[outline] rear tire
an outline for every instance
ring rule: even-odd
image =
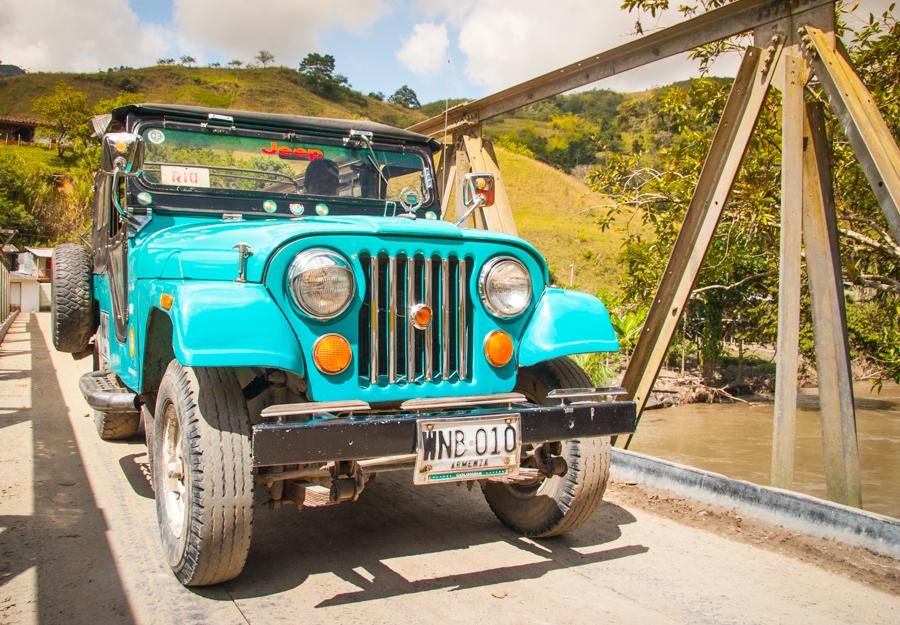
[[[51,294],[52,337],[55,348],[59,351],[70,353],[86,352],[90,346],[90,341],[96,330],[97,320],[94,311],[92,284],[93,280],[91,257],[87,250],[76,244],[64,244],[54,249]]]
[[[107,413],[94,410],[94,424],[101,439],[106,440],[121,440],[131,438],[138,434],[140,427],[140,413],[136,412],[122,413]]]
[[[483,482],[482,487],[487,503],[501,522],[518,533],[531,537],[547,537],[559,535],[576,529],[587,521],[599,505],[608,482],[611,451],[609,439],[605,437],[563,441],[562,454],[569,468],[565,475],[541,479],[533,484],[507,484],[499,482]],[[580,367],[568,358],[559,358],[519,370],[516,391],[523,393],[534,403],[547,404],[546,396],[549,391],[558,388],[584,388],[593,386],[592,381]]]
[[[153,422],[152,471],[158,520],[164,553],[176,577],[186,586],[200,586],[220,583],[237,577],[244,567],[251,542],[253,515],[253,478],[250,438],[250,418],[236,374],[229,368],[186,368],[174,360],[168,366],[159,388]]]

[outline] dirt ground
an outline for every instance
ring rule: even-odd
[[[258,509],[248,567],[239,579],[213,589],[182,589],[162,561],[151,490],[145,476],[145,448],[138,442],[100,442],[77,386],[78,376],[91,365],[51,350],[48,314],[20,316],[0,349],[0,623],[84,624],[153,623],[269,624],[360,623],[575,623],[900,623],[897,563],[857,550],[793,535],[722,511],[636,486],[613,484],[606,500],[586,527],[560,539],[533,541],[515,536],[496,522],[479,493],[450,485],[413,487],[407,475],[379,478],[356,504],[312,511]]]

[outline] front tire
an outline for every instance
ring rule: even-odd
[[[608,482],[611,448],[609,438],[568,439],[562,443],[562,454],[569,468],[565,475],[543,478],[532,484],[510,484],[486,481],[482,486],[487,503],[501,522],[518,533],[531,537],[551,537],[575,530],[587,521],[599,505]],[[593,386],[592,381],[580,367],[568,358],[559,358],[519,370],[516,391],[523,393],[531,402],[547,405],[546,396],[549,391],[558,388],[584,388]]]
[[[190,368],[172,360],[159,387],[153,422],[152,472],[159,526],[164,553],[176,577],[186,586],[200,586],[220,583],[237,577],[244,567],[251,542],[253,515],[253,480],[250,439],[250,419],[237,377],[231,368]]]

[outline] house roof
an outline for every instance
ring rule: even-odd
[[[33,254],[37,257],[47,258],[51,258],[53,253],[53,248],[45,247],[27,247],[26,245],[25,250]]]

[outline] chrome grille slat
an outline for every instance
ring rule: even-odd
[[[407,262],[406,283],[407,287],[406,291],[407,295],[404,303],[405,309],[404,317],[406,322],[406,356],[407,382],[412,384],[416,378],[415,337],[415,328],[412,322],[411,313],[415,295],[415,286],[417,279],[415,269],[415,256],[407,256]]]
[[[370,383],[377,386],[379,373],[379,271],[379,264],[377,255],[373,255],[370,260],[370,343],[369,347],[370,353]]]
[[[424,379],[429,382],[432,380],[433,362],[432,346],[433,336],[433,323],[430,323],[425,330],[424,343]],[[423,288],[423,303],[431,307],[432,313],[432,318],[434,318],[433,312],[435,308],[432,298],[432,261],[430,257],[425,257],[423,264],[424,281]]]
[[[396,274],[397,266],[397,260],[395,256],[390,256],[388,266],[388,297],[389,301],[388,318],[388,345],[389,367],[389,382],[394,385],[397,380],[397,347],[396,326],[397,304],[397,278]]]
[[[441,345],[442,359],[441,374],[443,380],[450,380],[450,351],[449,347],[450,341],[450,265],[448,257],[441,260],[441,272],[442,276],[441,285],[442,289],[441,310],[441,326],[442,338]]]
[[[467,304],[466,261],[463,259],[459,259],[457,269],[458,278],[457,297],[458,303],[456,315],[457,317],[457,368],[459,381],[467,378],[467,351],[466,312]]]

